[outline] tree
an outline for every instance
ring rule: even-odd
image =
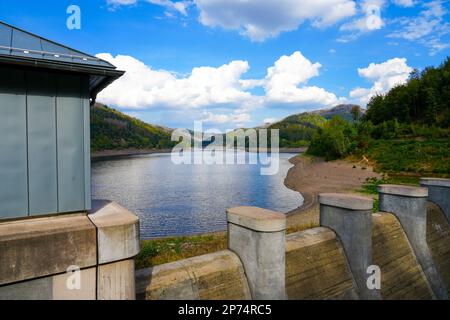
[[[356,105],[352,107],[350,113],[351,111],[352,117],[354,122],[359,122],[359,121],[361,117],[361,108],[358,106]]]

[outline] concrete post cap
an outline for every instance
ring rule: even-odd
[[[361,211],[372,210],[373,206],[373,198],[366,197],[350,194],[328,193],[324,193],[319,195],[319,203],[325,205],[346,209],[354,210],[357,211]]]
[[[426,188],[410,186],[400,185],[379,185],[378,188],[379,193],[409,197],[414,197],[419,198],[428,196],[428,189]]]
[[[244,206],[240,207],[231,208],[227,210],[227,222],[235,224],[255,231],[266,232],[273,232],[282,231],[286,229],[286,215],[281,213],[269,210],[256,207]]]
[[[450,179],[436,178],[421,178],[420,181],[420,185],[423,186],[431,186],[446,187],[450,188]]]

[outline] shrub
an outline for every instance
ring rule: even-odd
[[[339,117],[335,117],[327,123],[323,128],[319,128],[315,134],[314,134],[308,149],[308,153],[315,156],[324,157],[327,161],[341,158],[346,156],[356,148],[357,144],[355,139],[356,135],[356,131],[355,126],[351,124]]]

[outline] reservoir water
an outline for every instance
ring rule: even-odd
[[[141,238],[146,239],[167,236],[177,236],[226,230],[226,208],[238,206],[256,206],[286,213],[300,206],[303,201],[302,195],[284,187],[284,180],[291,165],[288,160],[296,154],[279,154],[280,160],[278,173],[274,175],[261,175],[261,164],[190,165],[186,164],[177,165],[172,162],[170,154],[154,154],[128,157],[117,159],[92,162],[92,199],[105,199],[112,200],[122,205],[140,217]]]

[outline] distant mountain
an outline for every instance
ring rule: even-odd
[[[91,117],[91,147],[92,151],[127,149],[133,148],[138,149],[162,149],[174,147],[175,143],[171,141],[171,135],[172,129],[148,124],[142,121],[124,114],[114,109],[98,103],[91,107],[90,115]]]
[[[339,116],[346,120],[351,121],[353,121],[353,117],[351,112],[354,107],[356,107],[360,108],[361,113],[364,114],[365,110],[360,107],[361,106],[350,104],[342,104],[337,106],[330,109],[328,109],[313,111],[312,113],[318,114],[329,120],[333,118],[335,116]]]

